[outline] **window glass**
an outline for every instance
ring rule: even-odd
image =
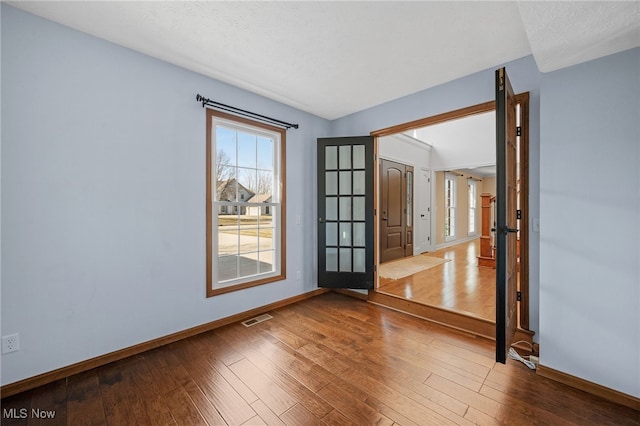
[[[451,240],[455,238],[456,234],[456,188],[457,176],[453,174],[447,173],[445,176],[445,240]]]
[[[207,148],[211,154],[207,172],[210,179],[207,197],[209,201],[207,213],[207,255],[209,259],[207,270],[207,295],[211,296],[285,278],[284,263],[285,254],[283,245],[285,224],[283,220],[285,185],[281,175],[284,165],[285,133],[282,129],[212,110],[207,110],[208,129]]]
[[[468,231],[469,235],[473,235],[477,233],[476,224],[476,217],[477,195],[477,182],[470,177],[468,187],[468,194],[469,216]]]

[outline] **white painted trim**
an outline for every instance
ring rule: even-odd
[[[451,241],[436,245],[434,249],[434,251],[440,250],[440,249],[449,247],[462,243],[468,242],[477,239],[479,239],[479,236],[471,236],[469,237],[462,238],[456,239]]]
[[[431,152],[432,148],[433,148],[431,144],[427,142],[402,133],[401,133],[390,136],[391,137],[397,137],[405,142],[409,143],[417,147],[426,149]]]

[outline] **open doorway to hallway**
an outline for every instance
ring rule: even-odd
[[[415,180],[414,227],[413,259],[424,265],[415,270],[400,265],[395,261],[385,263],[379,258],[377,293],[495,322],[496,290],[494,268],[478,266],[478,258],[481,254],[482,220],[482,194],[495,194],[495,123],[494,102],[487,103],[397,126],[372,134],[378,137],[379,159],[408,159],[407,163],[427,177],[423,184],[419,178]],[[528,140],[526,136],[528,94],[519,95],[519,116],[523,134],[520,138],[519,165],[520,224],[519,241],[522,248],[519,272],[524,279],[520,280],[521,303],[520,328],[528,329],[528,255],[527,210]],[[393,263],[406,273],[396,276],[384,272]],[[434,265],[431,259],[441,259]]]

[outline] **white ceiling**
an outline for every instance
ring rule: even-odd
[[[495,177],[497,173],[497,169],[495,165],[490,165],[486,166],[480,166],[472,168],[458,169],[457,171],[465,175],[472,175],[478,177]]]
[[[182,1],[163,2],[149,1],[110,2],[96,1],[70,2],[46,1],[6,2],[24,10],[157,58],[256,93],[328,119],[334,119],[531,54],[542,72],[548,72],[640,45],[640,2],[520,1],[493,2],[485,1],[422,1],[400,2],[365,1],[336,2],[322,1],[279,2],[211,1],[192,2]],[[214,99],[216,94],[202,93]]]

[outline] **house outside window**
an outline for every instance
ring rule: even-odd
[[[207,295],[212,296],[284,279],[285,275],[285,173],[285,130],[213,110],[207,110],[207,178]]]

